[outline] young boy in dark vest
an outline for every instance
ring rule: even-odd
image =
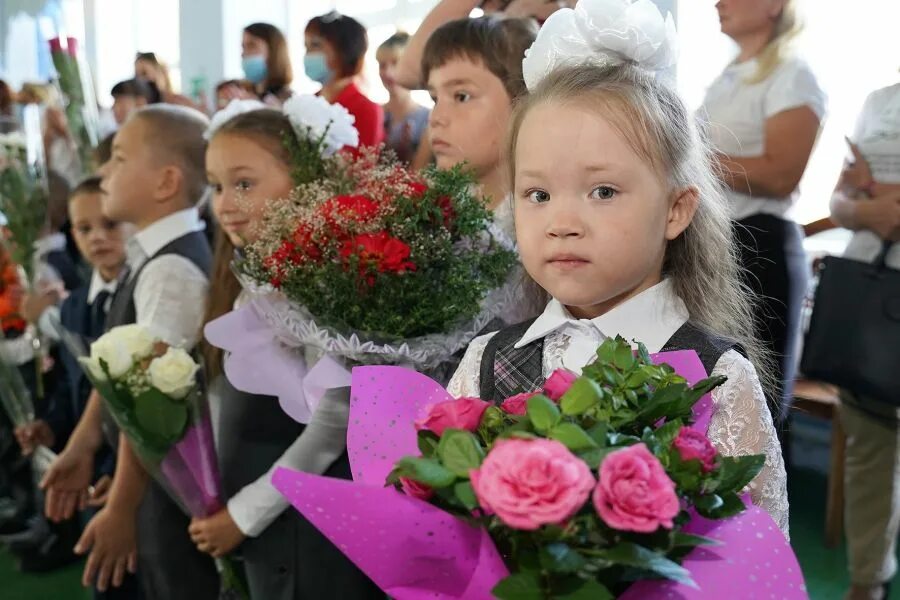
[[[131,323],[141,324],[166,343],[190,349],[198,342],[206,300],[211,254],[196,207],[206,185],[204,163],[206,118],[196,110],[170,105],[155,105],[135,112],[115,136],[112,159],[101,168],[105,216],[135,225],[137,232],[127,245],[127,267],[107,316],[107,329]],[[189,519],[143,469],[125,439],[118,434],[110,418],[104,416],[99,396],[94,393],[68,445],[42,482],[48,490],[47,513],[53,518],[67,518],[82,499],[87,486],[84,476],[92,453],[102,440],[103,432],[118,446],[116,471],[106,506],[91,520],[75,550],[89,554],[83,580],[87,585],[95,582],[99,590],[121,582],[127,570],[136,571],[146,600],[212,600],[218,595],[218,576],[211,558],[198,552],[187,535]]]

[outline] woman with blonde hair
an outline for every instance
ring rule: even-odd
[[[700,115],[709,120],[709,135],[718,155],[721,177],[728,190],[728,198],[747,283],[762,300],[753,306],[759,337],[775,359],[779,387],[768,392],[767,399],[776,422],[782,424],[781,435],[784,446],[783,422],[787,414],[797,362],[801,306],[807,283],[807,268],[800,227],[786,215],[798,196],[798,186],[814,146],[825,111],[826,96],[806,62],[795,54],[792,43],[802,28],[794,0],[719,0],[716,4],[723,32],[735,41],[739,49],[738,56],[709,87]]]

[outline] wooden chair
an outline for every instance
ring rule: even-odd
[[[826,217],[803,225],[803,230],[806,237],[809,237],[838,227],[836,223],[829,217]]]
[[[827,485],[825,524],[825,542],[827,547],[832,548],[837,547],[841,541],[843,521],[844,499],[843,487],[844,483],[844,471],[845,437],[839,416],[840,400],[837,388],[821,382],[799,379],[795,383],[793,395],[794,399],[793,410],[831,421],[831,436],[829,470]]]

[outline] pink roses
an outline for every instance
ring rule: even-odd
[[[399,480],[404,493],[409,496],[423,500],[429,500],[434,494],[434,490],[430,487],[417,481],[404,477],[400,477]]]
[[[574,455],[560,442],[547,439],[526,440],[513,438],[497,442],[480,467],[470,473],[471,483],[481,506],[494,514],[508,526],[523,530],[534,530],[546,524],[560,524],[580,510],[589,496],[595,481],[586,463]]]
[[[651,533],[661,526],[669,529],[673,528],[673,518],[681,511],[674,484],[657,458],[642,443],[611,452],[600,465],[600,480],[594,491],[593,503],[602,520],[612,528],[643,533]]]
[[[544,394],[553,401],[559,402],[562,397],[569,389],[576,380],[578,376],[571,372],[565,369],[556,369],[550,376],[544,384]]]
[[[524,416],[527,412],[527,402],[529,398],[533,397],[536,393],[523,393],[507,398],[501,403],[500,408],[505,412],[512,415],[517,415]]]
[[[461,398],[454,400],[445,401],[430,406],[425,417],[415,422],[416,430],[429,430],[440,437],[446,429],[460,429],[470,431],[477,430],[484,412],[491,404],[476,398]]]
[[[715,461],[717,454],[716,449],[705,435],[695,430],[683,426],[673,442],[673,446],[678,452],[680,457],[683,461],[698,460],[701,462],[703,472],[711,472],[715,467]]]
[[[572,385],[577,378],[577,375],[565,369],[556,369],[547,380],[544,385],[543,394],[553,401],[558,403],[562,397]],[[518,394],[505,399],[500,406],[503,411],[509,414],[522,416],[526,415],[528,399],[541,392],[531,392]]]

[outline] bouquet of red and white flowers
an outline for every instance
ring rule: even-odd
[[[415,173],[369,149],[354,157],[336,157],[331,177],[298,187],[290,200],[273,206],[260,240],[247,247],[243,271],[257,280],[266,281],[308,312],[319,324],[343,333],[355,332],[366,339],[389,342],[442,333],[476,316],[487,293],[503,284],[515,262],[515,254],[490,234],[490,216],[483,203],[470,192],[471,179],[460,170]]]
[[[451,359],[490,323],[520,301],[520,277],[513,243],[494,225],[490,213],[473,191],[473,178],[462,169],[410,172],[389,154],[373,148],[345,151],[356,146],[357,133],[346,110],[317,97],[295,96],[282,107],[292,126],[282,140],[291,158],[291,173],[295,186],[288,198],[272,199],[259,228],[234,265],[248,300],[240,308],[206,326],[207,340],[227,351],[225,370],[234,385],[243,391],[280,397],[282,407],[295,419],[306,423],[325,390],[348,388],[351,375],[345,364],[403,364],[422,370],[446,369]],[[240,112],[260,109],[256,103],[232,104],[211,122],[213,130]]]

